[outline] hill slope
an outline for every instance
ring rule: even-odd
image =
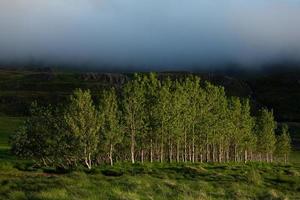
[[[75,88],[81,88],[90,89],[95,96],[99,95],[101,90],[106,87],[112,86],[119,87],[127,81],[133,74],[107,73],[71,71],[55,71],[49,68],[22,69],[0,68],[0,114],[12,116],[22,116],[27,114],[30,105],[32,101],[37,101],[43,104],[52,104],[63,103]],[[253,112],[256,112],[259,108],[264,106],[274,110],[276,120],[283,122],[292,122],[292,134],[299,138],[298,127],[295,122],[300,122],[300,72],[275,72],[271,73],[245,76],[229,76],[223,73],[194,73],[202,78],[202,80],[207,80],[215,84],[224,86],[228,95],[243,97],[249,97],[254,108]],[[162,79],[168,76],[175,78],[186,76],[191,73],[186,72],[166,72],[157,74]],[[299,146],[298,139],[293,142]]]

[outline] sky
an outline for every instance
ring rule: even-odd
[[[68,65],[81,67],[92,66],[108,69],[118,68],[123,69],[170,70],[185,70],[229,63],[236,63],[252,69],[265,63],[288,59],[300,62],[300,0],[0,0],[0,63],[16,63],[39,62],[51,65]]]

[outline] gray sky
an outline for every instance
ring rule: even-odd
[[[300,0],[295,0],[0,0],[0,62],[27,62],[31,60],[35,60],[53,64],[85,65],[92,64],[100,66],[117,66],[128,70],[133,66],[154,70],[165,69],[185,69],[193,67],[234,62],[249,66],[256,66],[262,63],[284,59],[292,59],[300,61]]]

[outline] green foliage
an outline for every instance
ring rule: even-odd
[[[258,142],[257,144],[258,152],[267,154],[265,159],[268,160],[266,161],[272,160],[272,156],[275,150],[276,139],[275,134],[276,123],[274,120],[273,114],[272,110],[271,112],[265,109],[262,109],[259,116],[257,120],[256,127]]]
[[[291,151],[291,140],[290,135],[288,131],[288,126],[285,124],[283,124],[280,135],[277,138],[276,149],[276,153],[279,157],[283,157],[286,164],[288,158]]]
[[[35,103],[33,103],[30,112],[30,116],[15,134],[11,136],[12,152],[16,155],[20,157],[36,159],[40,160],[46,163],[46,159],[51,160],[56,157],[61,142],[60,140],[62,136],[62,127],[58,126],[58,114],[55,109],[50,106],[46,107],[40,107]],[[64,144],[64,142],[61,143]]]
[[[98,118],[98,113],[94,105],[89,91],[83,91],[78,88],[70,98],[70,103],[65,114],[64,118],[66,123],[67,129],[70,133],[77,141],[77,150],[75,156],[78,156],[79,159],[84,159],[85,163],[90,170],[92,166],[92,157],[96,151],[99,140],[98,134],[101,124]]]
[[[135,163],[135,159],[136,155],[135,155],[137,140],[140,140],[139,144],[142,149],[144,144],[143,141],[145,134],[145,130],[146,126],[145,121],[146,116],[145,115],[145,92],[144,87],[145,89],[145,83],[141,76],[135,73],[134,79],[126,84],[123,89],[124,95],[122,103],[123,108],[123,112],[126,129],[129,135],[130,139],[130,145],[131,159],[132,163]]]
[[[103,125],[101,131],[102,137],[105,143],[104,145],[105,145],[104,149],[109,149],[108,153],[111,165],[113,165],[113,154],[115,145],[121,142],[123,138],[122,132],[121,115],[119,107],[118,101],[114,87],[113,89],[104,92],[101,98],[100,107],[99,109],[101,114],[99,115],[100,119],[98,120],[103,121]]]
[[[98,164],[110,162],[112,166],[114,162],[131,160],[132,163],[148,161],[153,162],[205,162],[233,162],[263,161],[272,162],[274,154],[280,156],[287,155],[290,150],[290,140],[286,130],[278,140],[278,151],[275,151],[276,143],[275,131],[276,127],[272,111],[263,109],[255,120],[251,113],[251,107],[248,99],[242,99],[235,97],[228,98],[223,87],[213,85],[207,82],[203,82],[198,78],[193,76],[172,80],[168,78],[161,80],[154,73],[148,74],[137,74],[121,88],[117,89],[111,88],[103,91],[100,96],[99,105],[95,106],[89,90],[84,91],[80,89],[75,90],[66,108],[39,107],[34,103],[31,109],[31,116],[24,125],[12,139],[13,151],[17,156],[36,159],[43,165],[49,164],[62,167],[72,167],[84,163],[90,170],[93,164]]]

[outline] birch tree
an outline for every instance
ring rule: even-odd
[[[107,150],[108,148],[108,156],[110,161],[110,165],[113,165],[113,153],[115,150],[115,145],[121,142],[123,138],[122,133],[122,128],[121,121],[120,119],[121,115],[118,103],[116,92],[114,88],[112,88],[109,90],[104,91],[102,96],[100,100],[99,112],[101,113],[99,116],[100,124],[103,120],[103,125],[101,131],[104,136],[105,144]]]
[[[275,149],[276,138],[275,135],[276,122],[274,121],[273,112],[266,109],[262,109],[258,118],[257,119],[256,128],[258,141],[257,139],[257,145],[258,151],[260,154],[260,161],[262,158],[261,159],[261,154],[265,154],[265,159],[268,163],[270,161],[272,162],[273,153]]]
[[[291,151],[291,140],[290,135],[288,130],[288,126],[285,124],[283,124],[281,128],[281,130],[280,134],[277,138],[276,147],[276,153],[279,157],[283,157],[284,159],[284,163],[286,164],[288,160],[289,155]]]
[[[83,159],[86,166],[90,169],[92,168],[92,162],[94,153],[96,152],[99,139],[98,135],[101,123],[99,123],[97,111],[95,107],[89,90],[85,91],[81,90],[82,89],[77,89],[70,98],[70,103],[68,107],[64,116],[65,121],[69,132],[78,140],[78,148],[77,146],[78,151],[77,153],[79,157]]]
[[[145,119],[144,106],[145,102],[144,87],[141,76],[135,73],[134,78],[134,79],[127,83],[126,84],[123,89],[124,94],[123,101],[123,111],[126,128],[130,135],[130,142],[131,162],[135,164],[136,139],[137,135],[140,134],[143,130],[145,123]]]

